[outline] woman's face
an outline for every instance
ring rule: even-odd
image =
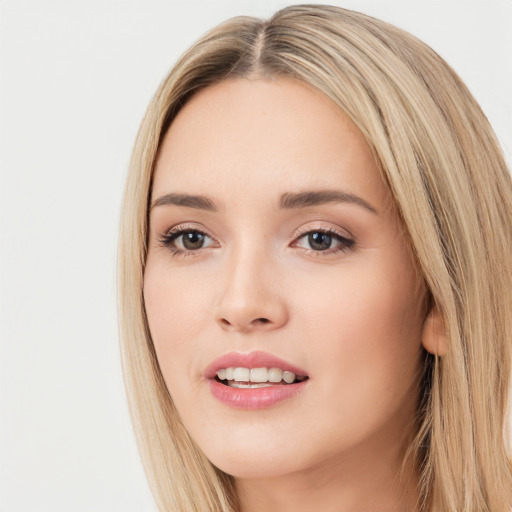
[[[150,330],[163,377],[186,429],[213,464],[228,473],[244,479],[285,475],[333,464],[347,467],[373,460],[397,462],[414,415],[418,390],[425,289],[413,262],[394,205],[362,134],[327,97],[292,79],[230,79],[199,92],[182,109],[165,136],[157,162],[151,200],[149,247],[144,282],[144,298]]]

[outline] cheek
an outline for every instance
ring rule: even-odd
[[[311,352],[315,367],[321,368],[323,386],[327,388],[336,389],[339,403],[364,413],[362,404],[367,404],[369,414],[374,407],[397,408],[409,393],[413,398],[421,357],[422,293],[415,277],[406,273],[395,273],[392,266],[366,266],[366,272],[350,272],[344,273],[313,289],[299,315],[303,318],[307,338],[313,340],[314,348]]]
[[[144,300],[149,327],[159,364],[165,381],[171,393],[179,388],[181,382],[190,381],[196,368],[192,363],[198,352],[198,343],[210,308],[208,298],[203,288],[194,283],[190,283],[186,275],[178,270],[174,269],[170,270],[158,262],[154,263],[148,258],[144,279]]]

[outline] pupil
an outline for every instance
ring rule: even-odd
[[[332,238],[329,234],[320,232],[317,232],[308,234],[308,241],[311,247],[312,248],[320,251],[329,249],[331,245]]]
[[[198,232],[188,232],[183,235],[183,244],[186,249],[198,249],[202,247],[204,242],[204,235]]]

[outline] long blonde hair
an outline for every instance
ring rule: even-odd
[[[420,509],[465,512],[502,512],[511,506],[512,468],[506,444],[506,418],[511,369],[512,317],[512,188],[510,176],[494,134],[484,114],[457,75],[434,51],[406,32],[362,14],[332,6],[300,5],[284,8],[267,21],[246,17],[232,18],[205,35],[183,55],[157,91],[144,117],[134,148],[124,197],[119,250],[119,286],[121,343],[125,381],[138,444],[152,491],[160,511],[236,511],[238,506],[231,478],[214,467],[195,446],[179,419],[161,375],[146,320],[142,292],[148,232],[148,207],[154,165],[161,140],[178,111],[195,92],[219,81],[232,78],[291,76],[314,87],[333,100],[361,130],[372,150],[396,202],[414,254],[428,286],[432,305],[441,311],[449,344],[448,353],[441,358],[427,355],[418,406],[417,436],[408,451],[415,459],[420,476]]]

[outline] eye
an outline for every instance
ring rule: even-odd
[[[199,230],[177,226],[162,236],[160,239],[161,244],[176,254],[196,252],[201,249],[210,247],[214,245],[213,239],[205,233]]]
[[[317,229],[306,232],[302,235],[294,242],[293,246],[302,248],[309,251],[329,253],[330,254],[351,249],[354,245],[355,241],[342,235],[331,229]]]

